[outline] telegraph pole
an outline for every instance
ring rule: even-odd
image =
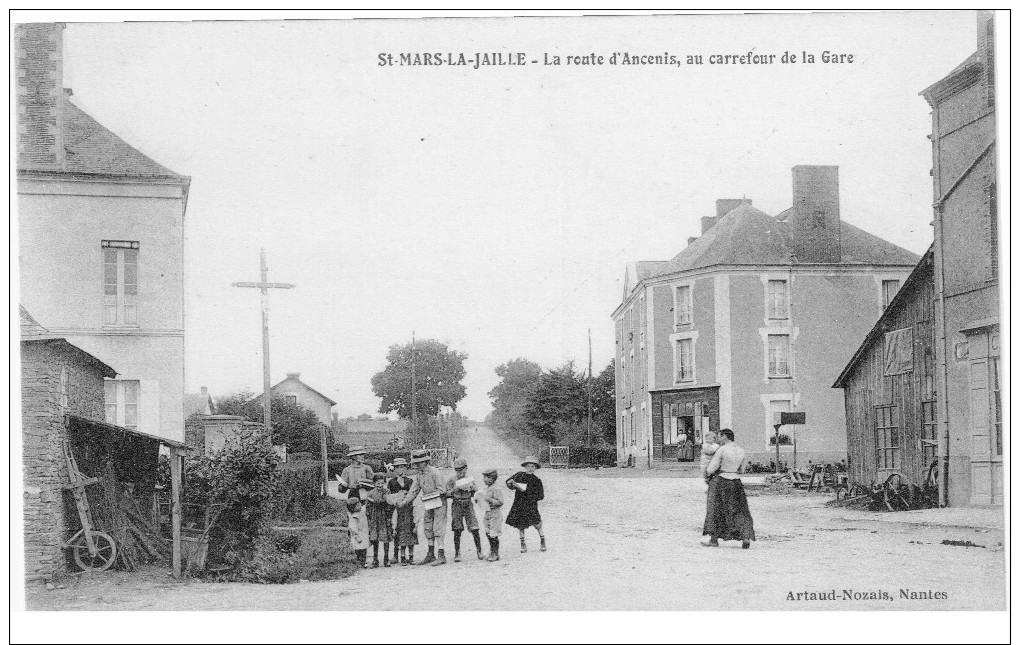
[[[412,330],[411,363],[411,411],[413,430],[416,441],[419,437],[419,431],[417,419],[416,402],[416,372],[415,357],[416,349],[415,332]]]
[[[268,325],[268,289],[293,289],[296,285],[288,283],[269,283],[268,278],[268,270],[265,247],[261,247],[260,252],[260,268],[261,280],[257,282],[234,282],[231,286],[246,288],[256,288],[260,290],[262,330],[263,378],[263,399],[264,423],[267,432],[271,434],[271,410],[270,377],[269,342]]]
[[[592,352],[591,329],[588,329],[589,353],[587,399],[587,442],[589,446],[591,445],[592,429]]]

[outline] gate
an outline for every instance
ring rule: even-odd
[[[549,450],[549,463],[550,467],[560,467],[569,468],[569,456],[570,451],[569,446],[554,446],[550,445]]]
[[[448,448],[434,448],[425,450],[431,458],[431,465],[438,468],[448,468],[452,467]]]

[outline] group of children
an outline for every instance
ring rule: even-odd
[[[461,537],[465,529],[471,533],[479,560],[494,562],[500,560],[500,536],[502,532],[504,495],[496,483],[499,474],[494,467],[482,472],[484,486],[481,490],[467,472],[467,462],[459,457],[454,463],[454,473],[438,486],[432,484],[439,472],[430,465],[428,452],[419,451],[412,454],[411,465],[416,467],[417,477],[408,473],[408,462],[402,458],[395,459],[386,473],[374,473],[364,462],[364,448],[354,448],[347,454],[354,462],[344,470],[340,478],[340,487],[347,492],[348,528],[353,549],[359,564],[367,568],[380,567],[379,548],[381,543],[383,554],[381,566],[388,567],[398,563],[403,566],[415,564],[414,549],[419,542],[413,503],[420,493],[425,509],[425,532],[430,552],[419,564],[441,565],[446,563],[444,548],[447,500],[450,501],[451,523],[454,539],[454,562],[461,562]],[[547,550],[537,505],[544,496],[542,482],[534,473],[539,466],[536,458],[528,457],[522,465],[525,469],[506,480],[507,487],[516,493],[506,523],[520,530],[522,552],[526,552],[524,529],[534,525],[540,534],[542,551]],[[483,553],[476,503],[482,512],[482,523],[489,545],[488,556]],[[369,565],[367,555],[369,547],[373,556]],[[392,559],[388,548],[393,543]],[[438,549],[438,555],[433,551],[434,542]]]

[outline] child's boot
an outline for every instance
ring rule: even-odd
[[[380,565],[378,556],[379,550],[379,542],[372,542],[373,552],[373,557],[372,568],[378,568]]]
[[[454,546],[455,550],[454,558],[454,562],[461,562],[460,550],[462,531],[456,530],[453,533]]]
[[[436,566],[445,565],[447,562],[445,555],[445,549],[438,549],[438,555],[431,564],[431,566]]]
[[[527,547],[525,539],[524,535],[523,537],[522,535],[520,539],[521,547],[521,553],[526,553],[527,551]]]
[[[426,557],[418,564],[425,565],[430,564],[436,561],[434,546],[429,545]]]
[[[384,550],[383,559],[383,566],[388,568],[390,565],[390,558],[389,549],[387,544]]]
[[[544,552],[547,550],[545,536],[540,536],[540,551]]]
[[[483,555],[481,543],[480,531],[477,529],[471,531],[474,542],[476,547],[476,551],[477,559],[483,560],[485,556]]]

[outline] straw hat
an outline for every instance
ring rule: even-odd
[[[368,453],[365,448],[361,446],[356,446],[350,448],[347,454],[348,457],[353,457],[359,455],[364,455]]]
[[[489,468],[485,470],[481,473],[485,476],[497,477],[498,473],[496,468]]]
[[[399,457],[394,459],[391,465],[395,467],[396,466],[407,466],[408,464],[407,460]]]
[[[458,457],[453,464],[454,469],[457,470],[467,468],[467,463],[465,459],[461,457]]]
[[[415,464],[425,462],[431,462],[431,456],[425,451],[415,451],[411,457],[411,464]]]
[[[532,455],[529,455],[522,461],[521,466],[524,466],[530,463],[535,465],[537,468],[541,468],[541,465],[536,457]]]

